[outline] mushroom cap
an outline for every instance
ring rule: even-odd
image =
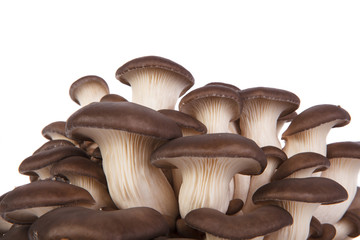
[[[360,159],[360,142],[352,142],[348,141],[346,142],[340,142],[332,143],[327,145],[327,156],[329,159],[336,158],[347,158]]]
[[[352,209],[347,211],[346,212],[343,217],[344,218],[348,218],[346,219],[350,220],[353,225],[353,231],[348,235],[353,238],[360,236],[360,209]]]
[[[278,148],[274,146],[266,146],[261,148],[265,154],[267,158],[272,157],[280,160],[280,163],[287,160],[287,156],[285,152]]]
[[[108,94],[104,96],[100,99],[100,102],[127,102],[128,100],[121,96],[116,94]]]
[[[214,85],[218,85],[231,88],[232,89],[239,93],[241,92],[241,88],[240,90],[237,86],[227,83],[221,82],[211,82],[207,84],[204,86]]]
[[[180,95],[181,96],[187,91],[194,85],[194,78],[191,73],[182,66],[168,59],[162,57],[156,56],[146,56],[131,60],[126,63],[119,68],[117,70],[115,75],[118,80],[123,83],[130,86],[126,74],[131,71],[135,71],[141,69],[160,69],[172,72],[181,75],[185,83],[187,83],[186,87],[183,90]]]
[[[65,136],[65,128],[66,122],[64,121],[57,121],[52,123],[51,123],[46,126],[42,129],[42,135],[46,138],[50,140],[52,140],[51,133],[57,133],[62,135]]]
[[[293,111],[295,112],[292,112],[284,116],[278,118],[278,121],[290,122],[291,121],[298,115],[297,112]]]
[[[68,174],[73,175],[84,176],[96,179],[99,182],[106,186],[107,184],[105,175],[101,167],[96,163],[87,158],[79,156],[73,156],[64,159],[54,164],[51,168],[50,173],[54,176],[58,175],[66,177]]]
[[[310,177],[308,178],[296,178],[284,179],[277,181],[272,182],[265,185],[259,188],[254,194],[252,198],[255,204],[263,202],[272,201],[292,201],[312,203],[332,204],[341,202],[347,199],[348,197],[347,191],[338,183],[332,180],[327,178],[317,177]]]
[[[89,192],[82,188],[62,182],[49,180],[40,180],[42,181],[37,181],[14,188],[13,190],[7,193],[0,203],[0,211],[8,221],[26,223],[31,223],[38,217],[31,215],[20,216],[21,219],[17,219],[19,216],[10,216],[9,214],[14,211],[40,207],[61,206],[70,205],[77,205],[81,204],[86,205],[93,205],[95,202]]]
[[[34,151],[33,155],[39,153],[39,152],[49,150],[57,147],[61,147],[66,146],[75,147],[75,146],[72,142],[65,140],[59,139],[55,139],[57,140],[50,140],[45,143],[41,146],[35,151]]]
[[[166,140],[181,137],[182,135],[181,131],[175,122],[162,114],[152,109],[130,102],[95,102],[83,107],[70,116],[66,125],[66,132],[71,138],[89,140],[87,136],[77,132],[78,129],[85,128],[107,129],[120,130]]]
[[[243,208],[244,204],[244,202],[240,199],[236,198],[231,200],[230,199],[229,205],[227,210],[226,215],[232,215],[238,212]]]
[[[333,225],[329,224],[320,224],[321,229],[321,233],[314,233],[311,235],[309,235],[308,240],[330,240],[334,239],[334,238],[336,234],[336,229]]]
[[[187,225],[184,219],[180,218],[181,219],[177,219],[176,224],[176,233],[182,237],[186,237],[187,240],[189,238],[194,239],[204,239],[205,235],[204,233],[193,228]]]
[[[167,235],[169,228],[167,222],[161,214],[155,210],[150,208],[144,207],[131,208],[122,210],[108,211],[102,211],[89,209],[78,207],[64,207],[53,210],[44,215],[32,224],[29,231],[30,240],[43,239],[53,240],[65,238],[65,239],[88,240],[96,240],[100,239],[105,240],[124,239],[152,239],[159,236]]]
[[[309,108],[300,113],[297,117],[294,118],[289,126],[283,134],[282,133],[282,138],[307,130],[332,121],[338,120],[338,123],[332,127],[341,127],[346,125],[350,122],[351,118],[348,112],[339,106],[332,105],[328,104],[324,104],[322,105],[317,105]]]
[[[302,152],[297,154],[296,154],[291,157],[282,163],[272,177],[272,180],[279,180],[287,177],[299,170],[310,168],[316,168],[315,172],[316,171],[323,171],[330,167],[330,162],[327,158],[320,154],[313,152]]]
[[[95,83],[99,85],[101,87],[107,92],[109,93],[109,89],[108,85],[104,79],[98,76],[93,75],[89,75],[80,78],[74,82],[73,82],[71,86],[70,85],[69,94],[70,96],[73,101],[80,105],[80,103],[76,97],[75,94],[79,87],[83,85],[84,84],[91,83]]]
[[[238,105],[237,109],[234,109],[235,115],[231,121],[233,121],[239,118],[242,107],[242,101],[239,93],[233,89],[225,86],[219,85],[206,85],[196,89],[186,94],[181,100],[179,104],[179,110],[188,114],[192,115],[193,109],[192,105],[195,101],[211,98],[221,98],[230,100],[234,101],[234,103]]]
[[[168,109],[160,109],[162,110],[158,110],[158,111],[174,121],[175,121],[180,128],[187,128],[192,129],[200,133],[200,134],[204,134],[208,131],[205,125],[193,117],[185,113],[179,111]]]
[[[153,152],[151,159],[152,164],[158,167],[175,167],[172,162],[172,159],[180,157],[188,157],[211,158],[224,157],[233,159],[231,161],[241,160],[243,158],[253,159],[253,164],[249,164],[248,168],[243,170],[241,174],[260,174],[266,166],[266,157],[262,150],[257,145],[254,141],[251,140],[236,134],[224,133],[218,133],[216,134],[211,134],[188,136],[172,140],[166,143]]]
[[[3,240],[15,240],[13,239],[20,240],[28,240],[28,231],[30,227],[30,225],[18,225],[14,224],[9,230],[9,231],[4,234],[0,239]]]
[[[268,234],[269,233],[276,231],[284,227],[292,224],[293,220],[290,214],[282,208],[276,206],[269,205],[263,206],[247,214],[234,216],[228,216],[217,210],[209,208],[201,208],[193,210],[186,215],[185,222],[191,227],[201,231],[206,232],[218,237],[229,239],[247,239]]]
[[[83,150],[73,146],[62,146],[60,147],[52,148],[48,150],[39,152],[23,160],[19,167],[19,171],[21,174],[30,175],[34,175],[34,170],[37,170],[54,163],[63,159],[70,156],[77,156],[88,157],[87,153]]]
[[[245,89],[241,91],[241,95],[243,99],[245,102],[249,100],[258,99],[262,99],[274,101],[281,102],[285,104],[288,104],[288,107],[280,114],[280,118],[281,117],[285,116],[293,112],[298,108],[300,104],[300,100],[297,95],[291,92],[285,90],[273,88],[263,87],[254,87],[256,88],[251,88]]]

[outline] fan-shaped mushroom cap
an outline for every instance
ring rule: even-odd
[[[260,174],[266,166],[266,158],[263,152],[254,142],[239,135],[226,133],[220,134],[209,134],[183,137],[170,141],[163,145],[153,152],[151,159],[152,164],[158,167],[169,168],[179,168],[182,174],[183,182],[180,189],[179,196],[179,203],[181,216],[185,217],[186,213],[195,208],[204,207],[211,207],[226,212],[230,199],[229,190],[229,184],[233,176],[239,172],[247,175]]]
[[[65,129],[66,122],[64,121],[57,121],[52,123],[51,123],[46,126],[42,129],[42,134],[46,139],[53,140],[67,140],[75,145],[79,144],[77,142],[67,137],[66,138]]]
[[[121,239],[125,240],[136,239],[152,239],[156,237],[167,235],[169,228],[166,221],[160,213],[150,208],[142,207],[111,211],[104,211],[94,210],[78,207],[64,207],[52,211],[44,215],[32,224],[29,231],[30,240],[45,239],[51,240],[60,239],[93,240],[108,240]]]
[[[179,97],[181,96],[194,85],[194,79],[190,72],[180,65],[168,59],[156,56],[146,56],[131,60],[120,67],[116,72],[116,78],[123,83],[132,87],[132,96],[133,102],[150,107],[156,110],[161,109],[174,109],[176,103]]]
[[[109,94],[109,88],[105,80],[100,77],[92,75],[88,75],[88,76],[81,77],[81,78],[77,80],[70,86],[69,93],[72,100],[76,103],[82,106],[84,106],[92,102],[98,102],[105,95]]]
[[[33,155],[38,153],[42,151],[49,150],[53,148],[67,146],[74,147],[76,146],[72,143],[66,140],[62,140],[58,139],[59,140],[49,140],[49,141],[45,143],[36,150],[34,151]]]
[[[320,154],[312,152],[303,152],[294,155],[282,163],[272,177],[272,180],[278,180],[289,177],[296,178],[311,177],[311,174],[315,171],[323,171],[329,168],[330,164],[329,159]]]
[[[321,225],[321,234],[313,233],[311,236],[310,234],[307,240],[330,240],[334,239],[334,238],[336,234],[336,230],[334,226],[330,224],[325,224]]]
[[[33,222],[40,216],[52,209],[57,207],[69,205],[75,205],[90,206],[94,204],[94,200],[87,191],[79,187],[67,183],[49,180],[43,180],[30,183],[16,188],[6,194],[6,195],[0,203],[0,211],[3,215],[5,219],[11,222],[21,224],[28,224]]]
[[[108,94],[104,96],[100,99],[100,102],[126,102],[129,100],[127,100],[123,97],[119,95],[115,94]]]
[[[73,156],[78,156],[87,157],[86,152],[80,149],[73,146],[62,146],[60,147],[52,148],[48,150],[39,152],[23,160],[19,167],[19,173],[27,175],[38,175],[41,179],[45,179],[50,177],[50,166],[54,163],[68,157]]]
[[[242,89],[240,89],[236,86],[228,83],[220,82],[211,82],[205,85],[206,86],[211,86],[216,85],[214,86],[218,85],[230,88],[239,93],[240,95],[241,90]]]
[[[1,240],[28,240],[28,231],[30,227],[30,225],[18,225],[14,224],[10,229],[9,231],[5,233],[2,237],[0,237]]]
[[[231,216],[226,215],[214,209],[206,208],[202,208],[196,209],[188,213],[185,218],[186,223],[191,227],[218,237],[229,239],[248,239],[268,234],[278,230],[284,227],[292,224],[292,218],[289,213],[280,207],[268,205],[257,209],[245,215]]]
[[[346,126],[351,120],[349,113],[345,110],[338,106],[327,104],[322,105],[317,105],[309,108],[300,113],[297,117],[294,118],[289,126],[282,135],[282,137],[286,142],[284,149],[288,156],[289,157],[300,152],[316,152],[326,156],[326,137],[331,128]]]

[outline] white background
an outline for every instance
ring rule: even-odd
[[[27,182],[29,178],[19,175],[17,168],[21,161],[30,155],[47,140],[41,134],[42,128],[53,121],[64,121],[80,107],[71,100],[68,93],[70,85],[80,77],[91,74],[101,76],[107,81],[111,92],[131,99],[131,89],[114,78],[116,69],[133,58],[149,55],[156,55],[168,58],[182,65],[192,73],[196,82],[193,89],[212,81],[221,81],[233,84],[242,89],[260,86],[280,88],[293,92],[302,99],[299,112],[314,105],[326,103],[340,105],[352,115],[352,121],[348,126],[331,130],[327,142],[360,140],[360,129],[359,88],[356,84],[360,78],[360,1],[186,1],[85,1],[0,1],[0,79],[1,128],[0,137],[1,159],[0,194]]]

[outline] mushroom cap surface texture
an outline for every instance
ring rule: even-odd
[[[218,133],[214,134],[211,134],[188,136],[172,140],[166,143],[153,152],[151,159],[152,163],[158,167],[174,167],[171,162],[171,158],[186,157],[213,158],[222,157],[230,158],[234,160],[241,158],[250,158],[254,160],[254,164],[242,172],[244,174],[260,174],[266,166],[266,157],[263,151],[259,148],[255,142],[251,140],[236,134],[224,133]]]
[[[208,208],[202,208],[196,209],[188,213],[185,218],[185,222],[191,227],[200,231],[205,232],[218,237],[229,239],[247,239],[268,234],[269,233],[276,231],[284,227],[292,224],[293,220],[290,214],[285,210],[277,206],[267,205],[268,206],[263,206],[247,214],[234,216],[228,216],[217,210]]]
[[[281,117],[285,116],[293,112],[298,108],[300,104],[300,100],[297,95],[291,92],[285,90],[273,88],[263,87],[254,87],[256,88],[251,88],[245,89],[241,91],[241,96],[244,101],[256,99],[261,99],[279,102],[290,105],[280,114],[280,118]]]
[[[95,83],[99,85],[101,87],[107,92],[109,93],[109,88],[105,80],[102,78],[98,76],[93,75],[89,75],[80,78],[73,83],[72,84],[70,87],[69,92],[69,94],[72,100],[76,103],[80,105],[80,103],[76,97],[76,92],[81,85],[89,83]]]
[[[327,145],[327,156],[329,159],[334,158],[347,158],[360,159],[360,142],[352,142],[348,141],[346,142],[340,142],[332,143]]]
[[[53,133],[57,133],[65,136],[65,128],[66,122],[64,121],[58,121],[51,123],[46,126],[42,129],[42,135],[46,138],[50,140],[52,139],[50,135],[48,134]]]
[[[123,101],[127,102],[128,100],[121,96],[116,94],[108,94],[104,96],[100,99],[100,102],[125,102]]]
[[[161,139],[162,140],[166,140],[181,137],[182,135],[180,128],[178,127],[176,123],[162,114],[152,109],[130,102],[94,102],[80,109],[71,115],[67,121],[66,128],[66,134],[71,138],[88,140],[88,137],[77,133],[76,129],[83,128],[112,129],[130,132]]]
[[[258,189],[254,194],[252,199],[255,204],[263,202],[274,201],[294,201],[301,202],[314,203],[331,204],[341,202],[347,199],[348,197],[347,191],[338,183],[330,179],[319,177],[310,177],[306,178],[297,178],[285,179],[274,181],[263,186]]]
[[[160,69],[165,70],[176,73],[183,77],[185,83],[187,81],[187,86],[182,91],[180,95],[181,96],[189,89],[194,85],[194,78],[191,73],[182,66],[168,59],[162,57],[154,56],[146,56],[131,60],[123,65],[119,68],[117,70],[115,75],[118,80],[123,83],[130,86],[130,84],[126,77],[126,73],[142,69]]]
[[[32,224],[29,231],[30,240],[46,239],[47,240],[71,239],[82,240],[131,240],[152,239],[156,237],[167,235],[169,228],[167,222],[161,214],[153,209],[144,207],[132,208],[122,210],[106,211],[93,210],[79,207],[66,207],[56,209],[44,215]]]
[[[327,104],[317,105],[309,108],[305,110],[296,116],[292,121],[286,131],[282,134],[282,138],[295,134],[302,131],[317,127],[319,125],[338,120],[338,123],[332,127],[341,127],[346,125],[350,122],[351,118],[348,112],[339,106]]]

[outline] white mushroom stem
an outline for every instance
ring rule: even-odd
[[[126,74],[126,77],[132,89],[132,102],[151,108],[155,110],[166,109],[174,109],[180,95],[183,90],[188,84],[184,81],[182,76],[176,73],[160,69],[143,69],[136,71],[131,71]]]
[[[262,174],[258,175],[251,176],[250,181],[250,186],[246,201],[244,206],[242,210],[245,214],[246,213],[250,212],[259,206],[255,205],[252,200],[252,197],[256,190],[262,186],[266,184],[271,182],[271,178],[275,171],[278,165],[279,160],[273,157],[267,157],[267,165]]]
[[[340,240],[347,239],[349,234],[354,230],[354,225],[349,219],[345,218],[343,219],[342,219],[336,223],[335,222],[334,226],[336,230],[336,234],[334,238],[334,240]]]
[[[240,121],[241,135],[242,135],[255,141],[260,147],[267,146],[273,146],[281,148],[281,144],[277,132],[277,122],[280,115],[284,110],[285,105],[278,102],[268,100],[260,99],[259,100],[245,101],[244,107],[240,116]]]
[[[0,218],[0,236],[2,232],[3,233],[7,232],[10,229],[13,224],[7,221],[1,217]]]
[[[99,102],[102,97],[108,94],[108,91],[102,87],[100,87],[98,83],[94,82],[88,82],[88,83],[81,85],[83,86],[78,87],[74,95],[80,104],[80,106],[84,106],[89,104],[92,102]]]
[[[106,176],[110,195],[116,206],[121,209],[143,206],[153,208],[161,213],[174,219],[176,218],[178,211],[177,203],[172,189],[161,169],[152,166],[150,162],[150,156],[154,149],[163,143],[158,139],[150,137],[118,130],[88,128],[79,130],[80,134],[83,131],[98,144],[102,154],[103,160],[103,169]]]
[[[71,174],[67,174],[66,177],[69,181],[72,184],[79,187],[83,188],[89,192],[95,201],[95,204],[90,208],[97,209],[98,209],[106,207],[114,207],[114,204],[107,190],[106,186],[95,179],[90,177]]]
[[[51,139],[54,140],[64,140],[68,141],[72,143],[76,146],[78,147],[79,145],[77,142],[72,139],[68,138],[65,136],[59,133],[53,132],[51,133],[47,133],[48,137],[49,135]]]
[[[211,234],[207,233],[205,234],[206,236],[206,238],[204,239],[209,240],[229,240],[229,239],[217,237]]]
[[[286,177],[287,178],[303,178],[319,176],[321,175],[321,172],[318,172],[314,173],[314,171],[319,167],[315,167],[311,168],[308,168],[300,170],[297,171]]]
[[[303,152],[313,152],[318,153],[326,157],[326,145],[327,147],[326,139],[328,134],[332,127],[338,123],[338,119],[318,126],[286,137],[285,141],[285,146],[283,150],[287,155],[288,158],[298,153]]]
[[[243,175],[238,173],[234,176],[233,180],[234,184],[234,188],[233,199],[241,199],[245,204],[246,198],[247,200],[248,193],[250,186],[250,181],[251,177],[247,175]],[[238,214],[242,213],[243,212],[238,212]]]
[[[38,180],[44,180],[52,177],[51,172],[50,174],[50,170],[52,165],[52,164],[39,169],[32,171],[38,175]]]
[[[189,158],[177,158],[172,160],[172,163],[181,170],[183,181],[179,194],[179,205],[181,218],[184,218],[188,212],[194,209],[206,207],[212,208],[224,213],[227,211],[230,199],[229,188],[230,182],[235,173],[241,170],[245,165],[250,164],[250,160],[244,159],[239,167],[239,161],[235,161],[227,158]]]
[[[277,240],[281,239],[292,240],[303,240],[307,239],[309,233],[310,223],[313,213],[320,204],[318,203],[309,203],[290,201],[281,201],[280,206],[289,212],[293,218],[293,224],[289,226],[283,228],[273,233],[268,236],[265,236],[264,240]]]
[[[198,99],[197,101],[193,101],[192,106],[193,104],[193,109],[191,115],[204,124],[207,128],[207,133],[229,133],[229,125],[231,121],[236,115],[239,110],[239,106],[235,102],[234,100],[221,97],[208,97],[210,98]]]
[[[330,160],[330,166],[327,170],[322,173],[321,177],[329,178],[337,182],[345,188],[348,194],[348,199],[340,203],[328,205],[323,205],[319,207],[316,211],[314,215],[321,223],[327,223],[334,224],[340,220],[350,205],[354,198],[357,190],[357,180],[360,167],[360,163],[359,159],[345,158],[334,158]]]

